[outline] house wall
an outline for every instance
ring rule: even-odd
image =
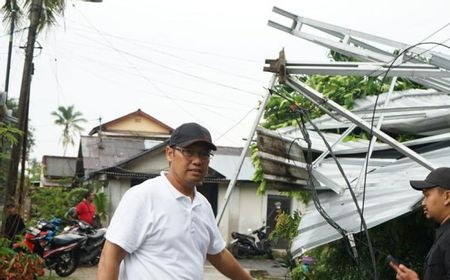
[[[134,161],[125,167],[129,170],[133,170],[134,172],[138,172],[150,174],[159,174],[160,170],[168,170],[169,166],[165,156],[165,153],[162,152],[158,153],[151,154],[152,159],[150,163],[148,157],[143,157],[138,159]]]
[[[127,179],[115,180],[117,179],[110,179],[106,188],[105,189],[107,193],[108,197],[109,204],[108,223],[115,211],[120,201],[120,200],[126,191],[130,188],[131,180]]]
[[[148,132],[166,134],[171,133],[167,129],[141,116],[134,116],[129,118],[121,120],[120,122],[114,123],[109,124],[106,129],[109,131],[127,131]]]
[[[254,230],[266,224],[268,195],[281,195],[277,190],[269,190],[263,195],[258,195],[257,192],[258,185],[251,182],[247,182],[245,183],[239,183],[233,190],[221,221],[219,228],[227,244],[228,244],[232,241],[231,232],[236,231],[243,233],[249,233],[249,229]],[[228,186],[228,184],[220,184],[219,189],[218,202],[218,211],[223,208],[225,194]],[[291,212],[298,209],[303,213],[305,209],[305,205],[303,203],[293,198],[291,200]]]
[[[222,235],[227,243],[231,242],[231,232],[236,231],[243,233],[247,233],[249,229],[257,229],[263,225],[266,212],[264,208],[264,201],[268,199],[266,195],[261,196],[256,194],[257,188],[257,184],[248,182],[245,183],[240,183],[235,186],[231,195],[220,224],[219,227]],[[218,199],[219,200],[218,207],[220,212],[224,204],[224,199],[228,184],[220,184]]]

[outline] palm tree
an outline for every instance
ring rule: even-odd
[[[45,26],[49,26],[55,24],[57,15],[63,15],[65,6],[65,0],[6,0],[0,10],[4,15],[3,19],[5,23],[9,23],[11,27],[11,34],[14,33],[15,24],[20,24],[21,19],[25,15],[29,16],[29,21],[28,36],[25,51],[25,57],[19,101],[18,120],[17,128],[22,131],[22,135],[19,135],[16,143],[12,147],[8,174],[8,178],[5,190],[5,201],[13,201],[16,193],[16,189],[18,174],[18,166],[21,161],[21,178],[19,186],[19,211],[23,200],[23,190],[27,143],[29,100],[30,95],[33,55],[37,32],[43,30]],[[103,0],[84,0],[90,2],[100,2]],[[2,219],[2,226],[3,228],[5,219]]]
[[[57,125],[63,126],[63,131],[62,135],[61,140],[64,150],[64,155],[66,154],[67,146],[75,144],[74,139],[78,134],[84,130],[79,124],[87,121],[82,117],[82,113],[74,110],[74,106],[72,105],[67,107],[61,106],[58,107],[57,111],[53,111],[51,114],[57,118],[54,122]]]

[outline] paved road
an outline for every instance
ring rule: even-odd
[[[247,260],[240,260],[241,265],[246,269],[250,271],[252,275],[256,278],[258,276],[263,276],[273,280],[276,279],[285,279],[286,269],[280,266],[276,261],[272,260],[259,260],[249,259]],[[70,277],[77,280],[96,280],[96,275],[97,267],[95,266],[93,267],[79,267]],[[207,263],[204,268],[204,280],[223,280],[228,279],[217,271],[213,266]],[[53,271],[52,276],[56,275]]]

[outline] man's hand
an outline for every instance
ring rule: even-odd
[[[216,255],[207,255],[208,260],[216,269],[229,278],[235,280],[251,280],[252,278],[250,274],[246,270],[242,268],[238,261],[234,258],[230,252],[225,248],[223,251]]]
[[[414,271],[402,264],[398,265],[398,266],[392,262],[389,263],[389,264],[396,272],[396,279],[399,280],[420,280],[418,274]]]

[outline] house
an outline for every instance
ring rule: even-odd
[[[173,129],[155,118],[138,109],[137,111],[131,113],[95,127],[89,132],[89,136],[96,135],[114,137],[138,138],[151,139],[157,141],[166,140],[173,130]]]
[[[275,215],[275,203],[280,201],[282,210],[289,212],[299,206],[297,201],[285,196],[279,195],[278,191],[270,190],[266,195],[256,195],[258,186],[252,179],[254,169],[250,161],[250,157],[246,156],[238,178],[238,184],[231,196],[220,225],[220,229],[224,237],[228,242],[232,231],[248,232],[246,230],[259,228],[262,224],[266,224],[273,228]],[[89,173],[89,178],[105,178],[108,182],[105,191],[108,195],[110,206],[110,215],[113,213],[125,191],[149,178],[157,176],[163,171],[168,170],[168,163],[165,157],[165,142],[115,165]],[[197,188],[210,202],[215,215],[223,205],[225,194],[238,162],[242,148],[224,147],[219,147],[210,162],[210,168],[202,186]]]
[[[132,113],[101,125],[92,129],[88,136],[82,136],[78,156],[81,160],[77,163],[76,174],[88,181],[101,181],[109,200],[109,217],[112,216],[123,194],[130,188],[150,178],[157,176],[163,171],[168,170],[168,163],[165,157],[166,140],[170,137],[171,128],[140,110],[139,110]],[[247,155],[237,181],[237,185],[230,199],[220,225],[220,229],[224,237],[228,242],[232,231],[246,232],[250,229],[256,229],[267,223],[270,227],[274,229],[275,203],[280,201],[282,209],[288,212],[298,207],[296,200],[279,194],[277,190],[270,190],[264,195],[257,195],[258,184],[252,181],[254,170],[249,155]],[[228,147],[219,147],[211,160],[208,174],[203,185],[198,187],[199,192],[205,195],[211,204],[215,214],[223,207],[226,190],[238,164],[242,148]]]
[[[42,159],[41,170],[40,187],[48,187],[59,186],[70,187],[75,176],[75,172],[77,161],[77,157],[71,157],[53,156],[45,155]]]
[[[90,132],[88,136],[81,136],[78,156],[81,160],[77,163],[76,172],[78,177],[87,177],[91,172],[109,167],[128,159],[156,145],[160,144],[164,141],[169,138],[173,129],[155,118],[138,109],[138,110],[93,128]]]

